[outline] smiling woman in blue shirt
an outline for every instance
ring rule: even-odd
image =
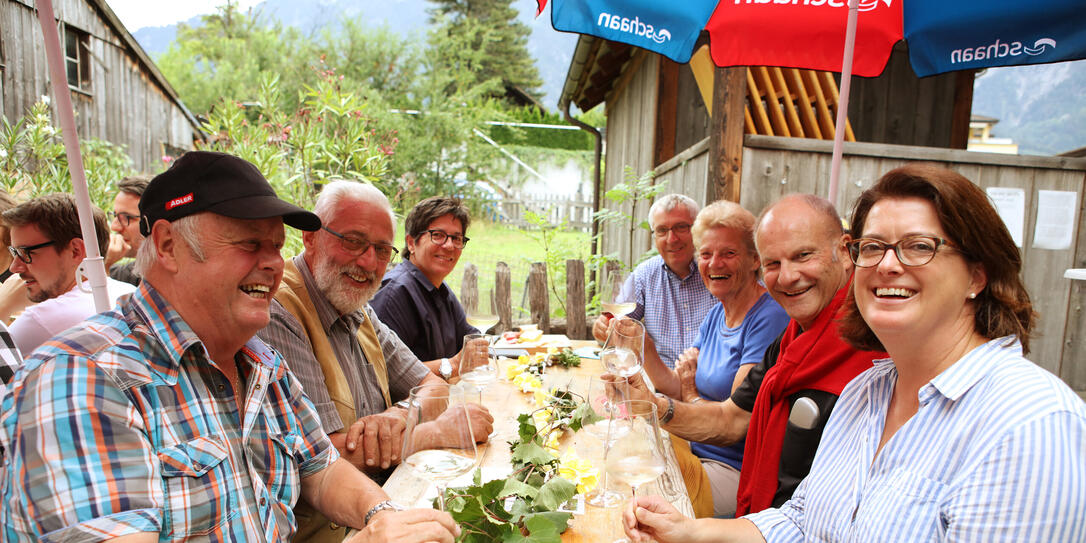
[[[859,198],[852,220],[854,240],[848,246],[857,270],[841,330],[845,339],[860,349],[885,350],[890,356],[853,380],[845,389],[828,423],[809,475],[786,504],[735,520],[694,520],[683,517],[658,497],[642,497],[624,512],[624,527],[632,540],[685,541],[1013,541],[1086,542],[1086,405],[1061,380],[1024,358],[1036,315],[1020,278],[1021,257],[1002,221],[981,189],[959,174],[932,164],[911,164],[889,172]]]

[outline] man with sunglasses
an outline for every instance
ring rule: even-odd
[[[682,194],[667,194],[658,199],[649,209],[649,222],[658,255],[644,261],[633,270],[623,287],[624,301],[636,302],[636,308],[627,316],[643,321],[650,341],[645,347],[646,365],[662,365],[670,369],[674,368],[677,360],[694,342],[699,328],[709,310],[719,303],[707,289],[697,270],[691,227],[700,208],[694,200]],[[603,314],[593,324],[593,335],[600,341],[605,341],[612,316]]]
[[[405,221],[405,247],[402,260],[385,278],[372,304],[379,318],[398,334],[401,340],[422,360],[439,360],[436,371],[446,379],[456,373],[464,336],[479,331],[467,323],[464,309],[444,280],[455,267],[468,240],[466,234],[470,219],[466,208],[459,199],[446,197],[432,197],[419,202],[408,215]]]
[[[26,357],[37,347],[58,333],[97,313],[89,287],[84,290],[78,283],[77,270],[87,253],[80,227],[75,199],[69,194],[56,193],[39,197],[19,205],[3,213],[3,218],[10,228],[11,244],[8,248],[13,257],[10,270],[24,280],[27,298],[36,304],[27,308],[10,326],[10,332],[21,353]],[[94,221],[99,249],[104,250],[108,243],[108,230],[104,212],[94,208]],[[107,278],[108,293],[114,302],[122,295],[131,293],[135,289],[132,285]]]
[[[282,283],[271,306],[271,321],[258,335],[282,354],[316,408],[322,426],[341,455],[358,468],[378,479],[400,461],[406,412],[396,404],[407,398],[412,387],[445,383],[431,372],[378,317],[368,303],[379,287],[389,261],[395,256],[393,211],[386,197],[374,186],[340,179],[324,186],[313,210],[322,220],[322,229],[302,233],[304,252],[286,262]],[[297,540],[311,542],[342,541],[346,528],[332,523],[303,500],[294,509],[299,525]],[[470,406],[473,427],[484,442],[491,429],[492,417],[479,405]]]
[[[139,201],[150,180],[150,176],[137,175],[124,178],[118,184],[119,191],[114,200],[112,218],[110,228],[113,232],[110,238],[108,251],[105,256],[105,263],[111,278],[138,286],[140,278],[134,271],[134,260],[118,262],[122,259],[134,259],[143,239],[139,231]]]

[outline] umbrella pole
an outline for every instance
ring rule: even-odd
[[[827,198],[839,208],[841,204],[838,192],[840,170],[851,83],[858,12],[858,0],[849,0],[845,42],[841,74],[841,82],[837,110],[829,187]]]
[[[37,13],[43,32],[51,82],[56,103],[56,109],[59,120],[75,197],[86,255],[79,272],[87,276],[91,285],[96,311],[103,312],[110,308],[104,263],[98,246],[91,205],[79,145],[74,116],[57,29],[52,0],[37,0]]]

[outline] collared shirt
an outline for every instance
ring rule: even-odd
[[[657,255],[638,265],[631,274],[623,288],[624,301],[633,301],[638,305],[628,317],[642,320],[663,363],[670,368],[674,368],[675,362],[682,352],[693,345],[700,326],[708,312],[719,302],[706,288],[698,272],[696,263],[693,259],[689,266],[690,273],[684,278],[679,278],[666,264],[661,256]]]
[[[325,469],[340,456],[320,428],[316,413],[280,356],[254,337],[227,364],[239,364],[247,385],[242,416],[232,386],[210,358],[202,342],[163,297],[146,280],[133,295],[121,299],[112,311],[99,314],[40,347],[19,372],[0,410],[0,443],[8,452],[0,485],[0,529],[5,541],[93,541],[141,532],[158,532],[160,541],[181,541],[193,538],[215,541],[290,541],[296,525],[291,508],[300,497],[300,479]]]
[[[884,359],[852,381],[842,393],[828,423],[810,473],[783,507],[747,516],[769,541],[911,542],[920,541],[1086,542],[1086,405],[1061,380],[1022,357],[1020,342],[1011,335],[978,346],[919,390],[919,409],[892,437],[875,457],[897,375],[892,359]]]
[[[297,255],[293,261],[298,269],[348,384],[356,410],[364,416],[379,413],[385,410],[385,402],[372,365],[368,362],[355,333],[364,320],[360,310],[341,316],[319,289],[302,255]],[[302,324],[277,301],[273,301],[271,309],[271,322],[258,335],[282,354],[292,372],[296,375],[308,397],[314,403],[325,431],[331,433],[342,430],[354,421],[342,421],[329,395],[323,372],[314,354],[311,342]],[[365,306],[366,315],[373,324],[386,362],[390,395],[393,402],[407,398],[412,387],[417,386],[429,371],[388,326],[382,323],[372,309]]]
[[[411,261],[405,259],[386,275],[382,282],[382,286],[370,303],[382,322],[392,329],[419,359],[426,361],[455,356],[461,349],[464,335],[480,332],[467,323],[464,310],[457,298],[444,282],[436,287]]]

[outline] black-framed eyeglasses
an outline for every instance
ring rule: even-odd
[[[906,266],[913,267],[925,265],[931,261],[941,246],[956,248],[954,244],[948,240],[936,236],[916,235],[906,237],[893,244],[887,243],[880,240],[867,238],[860,238],[853,240],[848,243],[850,258],[856,266],[866,268],[877,266],[883,259],[888,249],[893,249],[899,262]]]
[[[111,214],[114,220],[116,220],[120,224],[122,228],[126,228],[129,226],[130,222],[134,220],[139,221],[139,215],[135,215],[123,212],[112,212]]]
[[[432,242],[437,245],[444,245],[447,240],[451,240],[455,248],[462,249],[470,239],[465,236],[455,234],[451,235],[441,230],[431,229],[424,231],[429,234]]]
[[[360,256],[366,252],[372,246],[377,259],[384,261],[389,261],[394,255],[398,254],[398,250],[391,244],[379,243],[374,243],[367,240],[341,234],[323,225],[322,229],[340,240],[340,244],[344,251],[356,257]]]
[[[668,236],[669,232],[673,232],[677,235],[682,235],[690,232],[692,225],[687,223],[680,223],[670,227],[659,226],[653,229],[653,234],[659,238],[664,238]]]
[[[13,258],[17,258],[26,264],[30,264],[32,261],[32,257],[31,252],[35,250],[56,244],[55,241],[47,241],[42,243],[30,246],[9,246],[8,249]]]

